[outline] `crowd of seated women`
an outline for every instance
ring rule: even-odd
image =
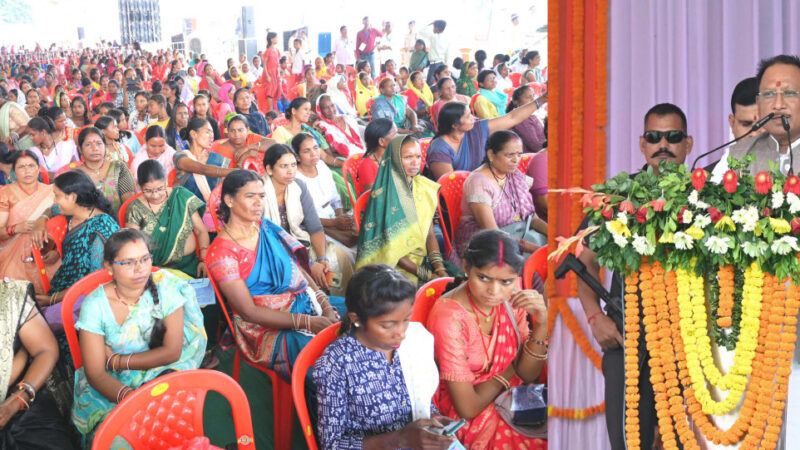
[[[374,444],[416,448],[532,448],[533,441],[509,427],[494,409],[494,399],[511,387],[535,381],[547,356],[546,306],[540,293],[520,290],[517,281],[526,257],[546,242],[546,152],[537,153],[538,164],[519,170],[522,154],[546,148],[546,133],[539,118],[547,98],[524,84],[507,94],[496,87],[497,77],[509,77],[502,63],[488,74],[475,62],[456,60],[457,80],[441,64],[427,85],[428,60],[424,40],[411,55],[412,69],[387,61],[375,82],[368,61],[357,61],[351,92],[347,70],[324,66],[305,69],[301,95],[287,102],[282,88],[267,97],[270,111],[261,110],[251,87],[274,85],[272,36],[259,77],[232,65],[222,77],[201,57],[183,71],[182,63],[166,65],[163,57],[93,56],[89,49],[38,81],[10,71],[0,62],[0,249],[0,297],[9,299],[1,308],[11,358],[0,361],[0,382],[9,389],[0,408],[0,448],[86,448],[109,412],[142,384],[171,371],[213,366],[220,304],[200,307],[189,279],[208,277],[215,283],[233,317],[232,337],[245,357],[289,380],[296,357],[313,335],[341,321],[340,337],[330,345],[308,378],[318,411],[318,436],[323,448],[349,448]],[[458,170],[471,172],[464,183],[458,227],[449,231],[453,250],[447,255],[441,234],[449,212],[439,213],[441,177]],[[424,324],[409,324],[416,289],[431,279],[456,276]],[[109,276],[71,306],[76,330],[64,330],[61,307],[68,289],[97,270]],[[75,368],[65,333],[77,330],[83,366]],[[371,193],[356,225],[349,190]],[[463,418],[467,424],[452,438],[429,432]],[[353,176],[346,178],[342,167],[347,159],[357,160]],[[286,102],[280,123],[271,109]]]

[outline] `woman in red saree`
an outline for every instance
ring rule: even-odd
[[[277,100],[281,98],[281,89],[279,71],[280,52],[277,48],[277,33],[270,31],[267,35],[267,48],[262,57],[264,66],[263,75],[263,84],[265,88],[265,95],[268,100],[267,111],[276,110],[276,106]]]
[[[514,238],[500,230],[482,230],[474,235],[467,248],[464,260],[467,277],[464,283],[443,295],[433,306],[426,326],[434,336],[434,353],[439,369],[441,382],[436,398],[441,413],[454,419],[465,418],[468,424],[457,432],[456,436],[465,447],[475,450],[490,449],[512,450],[537,448],[542,441],[522,435],[505,422],[495,408],[494,400],[509,388],[532,382],[539,376],[547,356],[547,311],[544,299],[538,292],[530,290],[521,291],[516,288],[525,261]],[[529,329],[527,315],[532,319],[533,331]]]
[[[0,192],[0,278],[6,278],[31,281],[37,294],[45,294],[40,275],[32,256],[32,246],[41,247],[46,236],[46,221],[54,201],[53,186],[38,182],[39,164],[36,155],[28,149],[17,156],[12,166],[18,181],[3,188]],[[46,274],[50,280],[61,262],[56,259],[45,264]]]

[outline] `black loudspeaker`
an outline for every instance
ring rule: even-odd
[[[78,36],[78,40],[82,40],[85,38],[85,34],[84,29],[83,27],[79,27],[77,28]]]
[[[241,30],[242,34],[238,44],[239,49],[239,53],[247,56],[247,60],[250,61],[258,54],[254,17],[254,6],[242,6],[241,23]]]

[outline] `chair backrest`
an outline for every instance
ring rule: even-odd
[[[510,75],[509,73],[509,78],[511,81],[514,88],[516,88],[520,86],[521,77],[522,73],[511,73]]]
[[[477,115],[475,109],[475,103],[480,95],[480,93],[476,93],[471,97],[469,105],[471,113],[474,115]]]
[[[209,390],[216,391],[225,397],[231,406],[237,444],[239,449],[255,448],[250,407],[246,396],[240,385],[227,375],[219,371],[198,369],[175,372],[157,378],[143,385],[128,395],[120,405],[114,408],[98,428],[92,446],[93,450],[112,448],[112,442],[116,436],[122,437],[134,448],[162,449],[175,448],[195,437],[203,436],[203,406]]]
[[[336,339],[341,323],[337,323],[328,327],[310,340],[299,354],[295,361],[291,381],[292,395],[295,407],[309,450],[318,450],[313,429],[308,412],[305,395],[305,381],[307,372],[316,362],[322,354],[327,346]]]
[[[66,165],[61,167],[56,173],[56,177],[61,174],[76,168],[82,165],[84,163],[81,161],[73,161]]]
[[[439,193],[443,199],[449,215],[449,232],[447,224],[442,223],[442,227],[447,255],[453,250],[452,245],[452,240],[461,217],[461,201],[464,182],[471,173],[467,171],[455,171],[444,174],[439,178],[438,183],[442,186]],[[441,206],[441,202],[439,202],[438,209],[440,219],[445,220]]]
[[[42,165],[40,165],[40,174],[41,182],[45,184],[50,184],[50,178],[46,168]]]
[[[361,194],[356,202],[353,206],[353,210],[354,222],[356,227],[356,231],[360,233],[361,217],[368,203],[371,190],[368,190]]]
[[[455,279],[451,277],[444,277],[431,280],[420,287],[416,294],[412,312],[411,321],[420,322],[423,326],[427,326],[427,322],[428,316],[435,302],[443,293],[448,283],[452,282]]]
[[[119,210],[119,223],[120,227],[125,228],[125,220],[127,209],[130,203],[144,194],[141,193],[137,193],[124,202],[121,206]]]
[[[421,170],[424,170],[426,164],[427,156],[427,152],[429,148],[432,138],[424,138],[419,141],[421,152]]]
[[[174,185],[175,180],[177,176],[177,172],[174,168],[168,173],[167,178],[167,184],[169,187],[173,187]]]
[[[140,143],[140,145],[145,145],[145,137],[147,129],[146,125],[144,128],[143,128],[139,131],[135,133],[135,135]]]
[[[362,194],[359,189],[360,184],[357,183],[357,175],[360,162],[364,155],[359,153],[352,155],[345,160],[342,166],[342,173],[351,203],[354,205],[358,196]],[[355,188],[355,192],[351,192],[351,184]]]
[[[522,154],[520,160],[518,164],[518,168],[521,172],[526,173],[527,173],[527,169],[530,162],[532,160],[533,154],[529,153],[524,153],[526,154]]]
[[[50,289],[50,284],[47,275],[44,262],[42,257],[41,250],[34,245],[32,245],[32,253],[37,270],[42,283],[43,288],[43,292],[48,292]]]
[[[82,356],[80,350],[77,333],[74,326],[74,320],[73,311],[75,303],[80,296],[89,294],[99,286],[112,280],[112,276],[104,269],[100,269],[85,276],[68,288],[61,303],[61,317],[70,352],[76,370],[82,367]],[[152,272],[157,272],[159,268],[152,266]]]
[[[206,205],[206,209],[210,214],[216,230],[208,230],[211,231],[215,231],[220,232],[222,223],[218,217],[217,210],[219,206],[220,202],[222,183],[218,183],[209,195],[209,197]]]
[[[48,231],[48,235],[55,241],[60,255],[62,255],[62,245],[67,229],[68,225],[66,217],[61,215],[48,219],[46,226]]]
[[[375,100],[375,97],[373,97],[368,99],[365,106],[366,108],[367,115],[371,120],[371,109],[373,104]]]
[[[265,174],[265,169],[262,161],[252,155],[244,160],[242,168],[246,170],[251,170],[256,172],[262,176]]]
[[[523,271],[522,284],[523,289],[531,289],[532,287],[533,274],[537,273],[543,282],[547,280],[548,266],[547,260],[548,252],[548,247],[546,246],[541,247],[532,254],[525,263]]]

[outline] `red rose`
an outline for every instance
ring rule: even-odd
[[[643,223],[645,222],[647,218],[648,209],[646,206],[642,206],[636,211],[635,216],[636,218],[639,223]]]
[[[729,193],[735,193],[737,189],[738,180],[738,176],[736,172],[732,170],[728,170],[723,177],[723,186],[725,191]]]
[[[762,194],[768,194],[773,184],[769,173],[763,171],[756,174],[755,181],[755,189],[757,193]]]
[[[635,212],[635,208],[633,204],[629,201],[622,201],[619,206],[619,208],[620,212],[624,212],[630,214],[634,213]]]
[[[710,216],[712,223],[717,223],[723,216],[723,214],[717,209],[713,207],[709,207],[707,210],[710,215]]]
[[[683,218],[684,212],[688,210],[688,207],[684,206],[683,206],[677,215],[677,219],[678,223],[684,223],[683,220]]]
[[[603,209],[602,213],[603,217],[607,220],[611,220],[613,216],[613,209],[611,206],[607,206]]]
[[[796,234],[800,234],[800,218],[796,217],[791,220],[790,224],[792,228],[792,233]]]
[[[664,206],[666,202],[665,200],[659,200],[653,200],[649,202],[655,212],[659,212],[663,211]]]
[[[764,207],[762,210],[762,217],[767,217],[771,216],[771,209],[767,207]]]
[[[704,186],[707,180],[707,172],[702,168],[696,168],[692,173],[692,184],[697,191],[700,191]]]
[[[789,175],[784,183],[783,190],[785,194],[792,193],[796,195],[800,195],[800,177],[793,175]]]

